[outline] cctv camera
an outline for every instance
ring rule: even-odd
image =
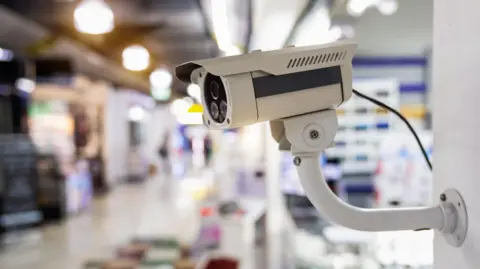
[[[207,126],[212,129],[234,128],[263,121],[270,121],[272,135],[279,143],[281,149],[291,150],[301,184],[307,196],[317,210],[336,223],[350,228],[365,231],[422,230],[428,228],[434,228],[442,233],[450,245],[458,247],[462,245],[468,233],[468,216],[465,203],[460,193],[453,189],[446,190],[438,205],[426,207],[386,209],[370,209],[358,208],[345,203],[333,193],[324,179],[318,159],[321,152],[332,145],[338,126],[337,115],[333,109],[349,99],[352,94],[352,60],[356,44],[349,42],[337,42],[324,45],[303,47],[290,47],[275,51],[257,51],[244,55],[189,62],[176,68],[176,75],[181,81],[198,84],[202,91],[201,97],[205,112],[203,116]]]
[[[204,109],[204,122],[210,128],[215,129],[234,128],[259,122],[275,120],[313,112],[336,107],[349,99],[352,94],[352,67],[351,62],[356,46],[353,42],[335,42],[330,44],[301,47],[290,47],[273,51],[256,51],[243,55],[209,59],[189,62],[176,67],[176,75],[181,81],[198,84],[202,90],[201,98]]]

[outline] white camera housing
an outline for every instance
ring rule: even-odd
[[[352,60],[356,47],[356,43],[343,41],[321,45],[298,47],[290,47],[273,51],[256,51],[243,55],[209,59],[189,62],[176,67],[176,75],[180,80],[197,84],[202,90],[202,103],[204,107],[204,122],[210,129],[218,129],[235,128],[259,122],[280,119],[336,107],[349,99],[352,94]]]

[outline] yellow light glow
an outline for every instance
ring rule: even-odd
[[[74,26],[79,32],[96,35],[100,34],[104,34],[112,31],[114,27],[114,16],[113,12],[109,6],[102,0],[84,0],[77,6],[74,12]]]
[[[203,113],[203,109],[202,105],[198,104],[194,104],[189,108],[188,112],[191,113]]]

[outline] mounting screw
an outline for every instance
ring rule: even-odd
[[[448,200],[447,199],[446,195],[442,193],[440,196],[440,200],[444,202],[444,201]]]
[[[293,161],[293,162],[295,166],[299,166],[301,163],[301,158],[297,157],[295,157]]]
[[[314,130],[310,131],[310,138],[313,139],[317,139],[319,136],[319,132],[317,130]]]

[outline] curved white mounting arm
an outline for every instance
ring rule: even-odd
[[[286,137],[291,144],[292,153],[295,157],[294,162],[297,168],[301,184],[307,196],[315,207],[321,213],[335,223],[352,229],[364,231],[388,231],[429,229],[435,229],[441,231],[452,245],[458,246],[462,244],[465,238],[467,229],[467,219],[465,205],[458,192],[451,190],[442,195],[442,201],[439,205],[430,207],[374,209],[365,209],[352,206],[342,201],[331,191],[324,178],[320,168],[319,154],[332,143],[338,126],[335,110],[325,110],[315,113],[284,119],[285,133]]]
[[[322,214],[326,216],[332,221],[346,227],[357,230],[366,231],[385,231],[408,230],[414,230],[424,228],[434,228],[442,231],[444,224],[444,215],[441,206],[430,207],[382,209],[366,209],[354,207],[340,200],[330,189],[321,172],[318,156],[307,156],[303,155],[298,165],[297,169],[301,183],[307,195],[312,203]]]

